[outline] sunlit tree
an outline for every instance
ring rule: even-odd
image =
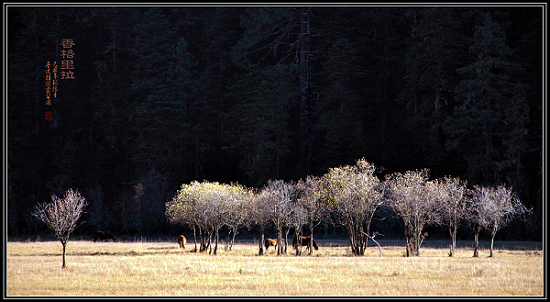
[[[277,234],[278,245],[277,246],[277,255],[284,253],[287,242],[283,240],[283,228],[289,220],[293,210],[292,203],[296,198],[296,192],[295,185],[290,182],[286,182],[282,180],[269,180],[267,184],[262,191],[259,192],[259,198],[263,199],[263,204],[267,205],[266,210],[268,217],[275,227]]]
[[[458,177],[452,178],[447,176],[442,179],[437,181],[437,185],[439,190],[439,204],[442,222],[449,227],[449,234],[451,238],[451,243],[449,256],[453,256],[456,248],[456,239],[458,228],[462,219],[466,218],[470,205],[467,190],[467,181],[460,180]]]
[[[251,200],[246,204],[248,214],[245,220],[245,225],[250,229],[258,229],[260,235],[259,248],[259,255],[263,255],[264,249],[265,231],[270,220],[267,210],[269,200],[265,198],[258,192],[252,196]]]
[[[300,180],[296,185],[298,196],[298,203],[303,211],[302,215],[300,215],[302,212],[297,212],[295,216],[304,218],[304,224],[307,224],[309,229],[309,235],[311,238],[309,245],[309,254],[311,255],[313,248],[314,228],[317,222],[320,218],[323,210],[322,199],[323,188],[322,187],[322,178],[318,177],[308,176],[305,180]]]
[[[235,237],[238,233],[240,227],[244,225],[247,217],[250,213],[248,205],[252,200],[255,192],[252,189],[236,183],[232,183],[230,189],[229,198],[226,203],[226,207],[225,211],[226,213],[223,224],[228,228],[227,250],[231,250],[235,240]]]
[[[194,181],[189,184],[184,184],[171,201],[166,204],[166,215],[169,222],[173,224],[185,224],[192,225],[199,229],[200,245],[199,251],[205,251],[210,248],[209,253],[217,254],[217,250],[219,239],[219,232],[221,228],[233,222],[230,220],[237,218],[239,208],[237,205],[245,200],[250,193],[245,187],[237,184],[223,184],[205,181],[201,182]],[[212,252],[212,235],[216,243]]]
[[[479,235],[481,229],[485,229],[490,232],[491,236],[490,257],[493,257],[493,250],[494,238],[497,232],[511,221],[515,215],[528,213],[530,212],[520,201],[511,188],[506,188],[503,184],[496,187],[475,186],[473,193],[473,206],[470,218],[471,222],[475,224],[475,242],[474,257],[478,257]]]
[[[194,193],[200,184],[197,182],[193,182],[189,184],[183,184],[171,201],[166,203],[166,208],[165,213],[168,222],[172,225],[188,226],[193,228],[194,235],[195,251],[197,251],[196,236],[196,230],[199,229],[199,234],[201,231],[199,221],[199,217],[195,214],[198,207],[198,199]]]
[[[62,264],[62,269],[66,268],[66,247],[71,233],[78,227],[77,223],[87,203],[84,197],[76,190],[69,189],[65,194],[65,196],[61,199],[54,195],[52,195],[52,203],[41,203],[37,205],[33,214],[36,217],[45,223],[61,243],[63,247]]]
[[[260,203],[264,205],[267,216],[274,226],[277,233],[277,255],[284,253],[285,247],[287,242],[283,240],[283,227],[287,224],[293,209],[291,204],[296,198],[296,190],[293,183],[288,183],[282,180],[269,180],[267,184],[259,193]]]
[[[429,169],[421,169],[423,170],[409,171],[402,173],[396,173],[386,176],[389,189],[390,208],[403,220],[407,245],[407,255],[410,256],[419,256],[419,250],[425,235],[423,232],[424,227],[431,224],[438,224],[440,220],[439,208],[437,194],[437,186],[436,182],[428,181],[429,173]]]
[[[328,173],[323,176],[324,180],[327,205],[336,214],[333,221],[346,227],[351,245],[353,255],[364,255],[368,237],[364,235],[369,233],[370,225],[374,214],[378,207],[384,203],[384,186],[375,175],[375,166],[369,163],[365,159],[361,159],[353,166],[344,166],[336,168],[331,168]]]

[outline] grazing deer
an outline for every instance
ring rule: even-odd
[[[177,243],[179,244],[180,248],[186,249],[185,248],[186,240],[185,236],[181,235],[177,238]]]
[[[309,250],[310,246],[311,236],[295,236],[293,239],[293,247],[297,249],[298,249],[299,246],[306,246],[306,250],[309,254],[311,251]],[[318,246],[315,240],[313,238],[313,242],[312,244],[314,249],[317,250],[318,250]]]

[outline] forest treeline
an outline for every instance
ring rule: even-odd
[[[381,175],[427,168],[434,180],[448,175],[466,180],[469,186],[506,184],[533,213],[520,227],[510,227],[498,233],[511,239],[540,240],[542,236],[542,74],[542,7],[379,7],[201,7],[47,6],[38,7],[7,5],[7,72],[8,236],[40,233],[46,229],[30,214],[35,205],[77,187],[89,203],[82,217],[87,222],[75,232],[90,233],[96,229],[112,230],[119,234],[177,234],[165,217],[165,203],[172,199],[182,184],[205,180],[223,183],[235,182],[259,189],[271,180],[296,181],[310,175],[323,175],[332,167],[353,164],[361,157],[382,168]],[[58,79],[57,94],[48,107],[45,85],[48,61],[62,67],[63,39],[72,39],[74,79]],[[52,119],[45,119],[45,111],[52,111]],[[402,226],[395,226],[397,234],[402,234]]]

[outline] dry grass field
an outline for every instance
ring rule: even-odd
[[[7,242],[7,297],[24,296],[519,296],[542,297],[544,285],[543,254],[540,245],[536,247],[517,245],[513,248],[505,249],[496,247],[494,258],[488,258],[489,250],[482,249],[479,258],[472,258],[473,248],[460,247],[455,257],[447,257],[448,249],[431,247],[425,243],[421,249],[421,257],[404,258],[404,247],[381,240],[383,256],[379,257],[379,248],[370,245],[364,257],[349,257],[350,251],[343,240],[341,244],[319,241],[320,248],[311,256],[295,257],[290,246],[288,255],[277,256],[272,248],[263,256],[258,256],[257,246],[251,242],[237,242],[230,253],[219,247],[217,256],[193,253],[193,242],[188,242],[185,250],[179,249],[176,242],[157,241],[117,242],[94,242],[85,240],[76,240],[68,242],[67,255],[67,269],[61,270],[61,244],[55,241],[21,242]]]

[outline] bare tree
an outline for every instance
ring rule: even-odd
[[[188,224],[193,226],[196,231],[198,228],[200,244],[198,252],[206,251],[211,245],[211,241],[214,230],[214,226],[212,221],[213,209],[218,197],[214,189],[215,184],[210,183],[206,181],[202,182],[193,181],[189,184],[183,184],[171,201],[166,204],[166,209],[165,214],[169,222],[173,224],[180,223]]]
[[[316,221],[320,218],[322,211],[321,201],[322,195],[322,179],[317,177],[307,176],[306,181],[300,180],[296,186],[298,193],[298,202],[304,211],[305,218],[309,228],[309,235],[311,238],[309,245],[309,253],[311,256],[313,249],[314,229]],[[298,214],[298,212],[295,216],[303,217]],[[301,235],[297,233],[296,236]]]
[[[427,225],[440,223],[440,216],[437,196],[438,188],[437,183],[428,181],[429,171],[427,168],[419,171],[408,171],[404,173],[395,173],[387,176],[387,184],[390,189],[388,196],[390,200],[390,206],[395,213],[403,219],[407,244],[407,256],[419,256],[419,249],[427,233],[422,230]]]
[[[517,196],[513,193],[511,188],[509,189],[502,185],[495,187],[487,187],[475,186],[473,193],[473,205],[470,219],[475,227],[475,231],[474,235],[475,241],[474,257],[478,257],[479,235],[481,229],[485,229],[489,231],[491,235],[490,257],[493,257],[493,250],[494,238],[497,232],[514,218],[515,215],[528,213],[530,212],[521,202]]]
[[[200,245],[199,251],[202,252],[210,248],[209,253],[216,255],[219,241],[219,232],[221,228],[240,219],[237,215],[241,215],[238,205],[249,193],[248,189],[243,186],[236,184],[222,184],[215,182],[204,181],[201,183],[195,181],[187,185],[183,185],[171,201],[166,204],[166,215],[170,223],[175,224],[190,224],[199,229]],[[212,235],[214,238],[214,250],[212,250]],[[234,227],[238,227],[237,223]]]
[[[214,231],[215,239],[215,245],[213,254],[216,255],[219,241],[219,232],[224,225],[232,228],[234,235],[235,235],[242,219],[244,207],[241,207],[241,203],[245,201],[249,194],[249,189],[239,184],[221,184],[217,183],[211,183],[212,186],[209,189],[209,197],[207,201],[208,206],[209,220]]]
[[[449,234],[451,238],[451,242],[449,256],[454,256],[456,245],[456,236],[461,219],[466,218],[470,205],[470,204],[467,192],[467,182],[461,180],[457,177],[453,178],[447,176],[440,180],[436,181],[436,184],[439,188],[439,204],[443,223],[449,227]]]
[[[196,216],[198,205],[198,200],[193,192],[198,183],[194,182],[190,184],[183,184],[172,199],[172,200],[166,203],[165,208],[165,214],[169,223],[174,226],[184,226],[186,225],[193,228],[194,236],[195,252],[197,252],[196,230],[199,226],[199,220],[197,214]]]
[[[74,191],[70,188],[65,194],[63,200],[52,194],[52,203],[41,203],[36,206],[35,210],[32,214],[45,223],[61,243],[63,247],[62,264],[62,269],[66,268],[66,247],[71,233],[78,227],[77,222],[83,212],[84,208],[87,204],[85,198],[81,196],[78,190]]]
[[[259,192],[259,198],[262,199],[261,203],[266,206],[265,210],[270,220],[274,225],[277,232],[277,241],[278,239],[277,252],[278,255],[284,253],[287,242],[282,239],[283,228],[288,222],[292,213],[292,209],[291,202],[296,199],[296,190],[294,184],[285,182],[282,180],[269,180],[267,184],[261,192]]]
[[[356,166],[346,166],[335,168],[331,168],[328,173],[323,176],[325,189],[326,198],[328,202],[327,207],[331,208],[335,213],[334,222],[344,225],[347,229],[353,255],[364,255],[368,237],[364,235],[369,233],[370,225],[374,214],[378,207],[384,204],[384,186],[374,174],[376,168],[364,159],[357,160]]]
[[[235,240],[237,234],[240,227],[244,225],[246,219],[249,214],[249,207],[246,205],[251,202],[254,194],[253,190],[238,184],[232,184],[232,189],[230,199],[228,200],[227,207],[227,214],[224,223],[229,229],[227,241],[226,250],[231,250]]]
[[[294,233],[294,236],[300,236],[302,231],[302,227],[307,224],[308,220],[307,211],[301,199],[295,199],[290,204],[291,208],[291,212],[289,216],[286,224],[286,228],[287,232],[293,229]],[[294,245],[295,251],[297,256],[301,254],[301,245]],[[287,241],[288,243],[288,238],[285,238]],[[297,185],[298,188],[300,181]]]
[[[259,255],[263,255],[264,253],[265,230],[267,225],[270,220],[266,210],[268,205],[268,200],[261,197],[260,193],[255,193],[247,204],[246,206],[248,214],[245,220],[245,225],[250,229],[257,228],[260,234],[259,249]]]

